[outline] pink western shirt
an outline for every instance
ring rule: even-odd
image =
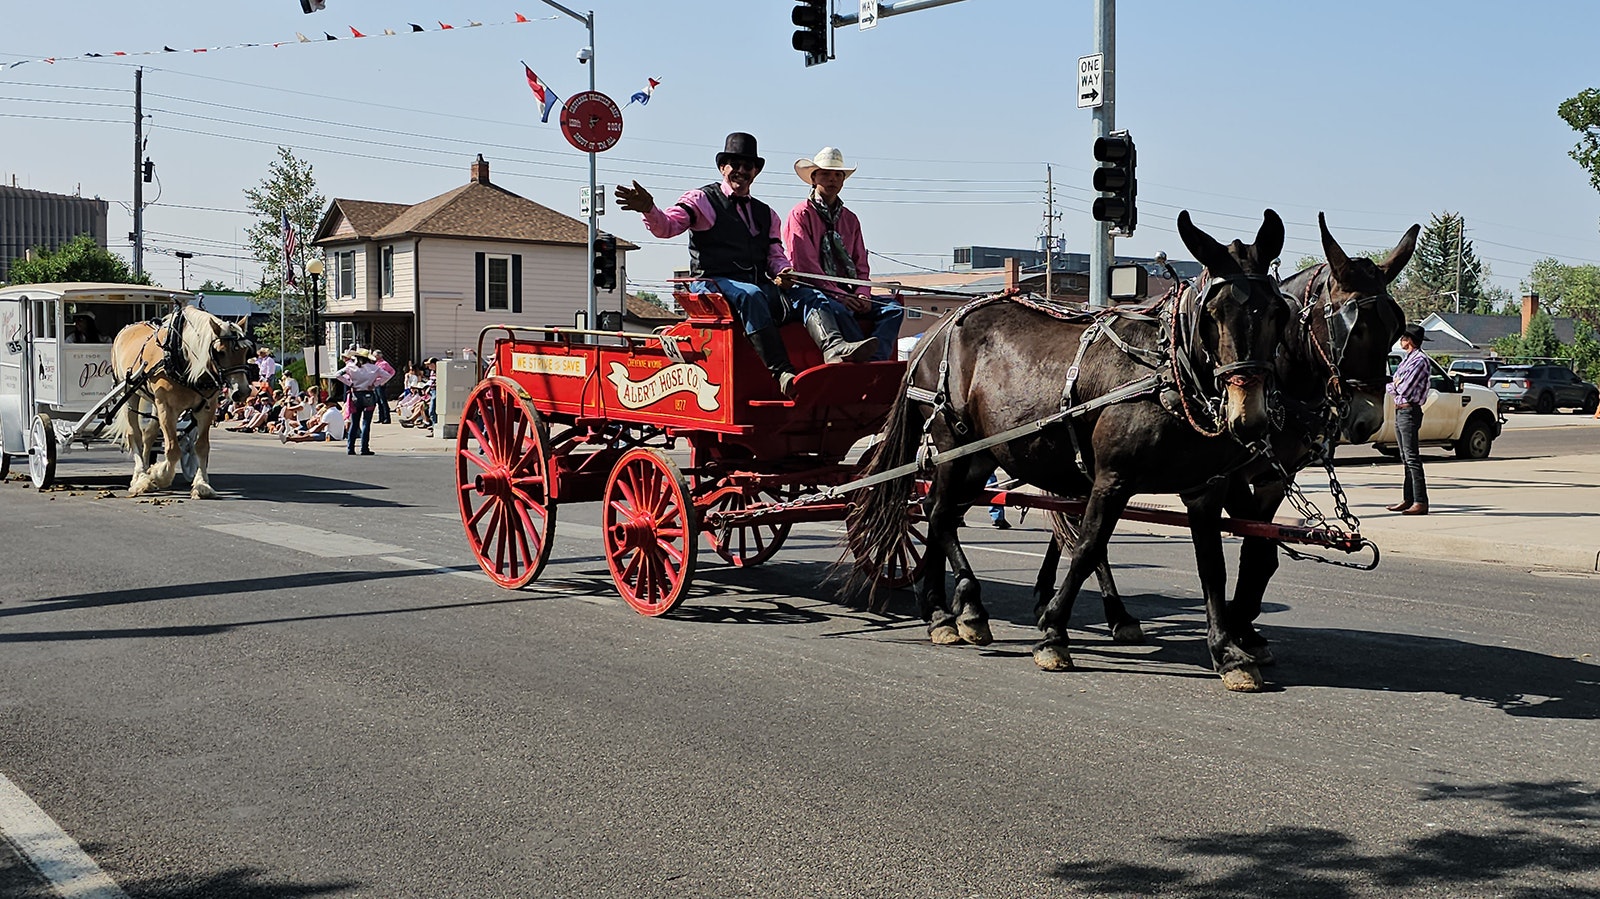
[[[827,230],[825,223],[808,198],[791,209],[783,225],[783,242],[785,249],[797,272],[819,274],[826,273],[821,261],[821,245]],[[870,280],[867,254],[858,217],[848,207],[841,207],[838,219],[838,230],[856,269],[856,278],[863,281]],[[867,285],[853,288],[841,286],[835,290],[846,293],[853,292],[869,297],[872,289]]]
[[[656,206],[643,215],[644,224],[653,236],[664,239],[675,237],[687,230],[701,231],[709,229],[715,222],[716,212],[702,189],[694,189],[686,193],[671,207]],[[781,242],[770,243],[768,263],[769,271],[774,274],[792,267]],[[784,227],[773,210],[767,233],[774,237],[781,236]],[[724,196],[733,196],[732,186],[724,179],[720,186]],[[758,233],[752,222],[746,221],[751,234]]]

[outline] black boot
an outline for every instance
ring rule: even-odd
[[[827,308],[816,308],[805,312],[805,323],[808,333],[821,349],[826,363],[853,362],[864,362],[869,360],[877,348],[877,337],[869,337],[864,340],[852,342],[844,340],[832,310]]]
[[[795,377],[795,370],[788,356],[777,326],[770,325],[760,330],[746,334],[759,356],[777,381],[781,392],[786,396],[792,396],[792,383]]]

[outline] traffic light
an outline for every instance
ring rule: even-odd
[[[594,247],[594,257],[592,261],[593,281],[596,288],[608,291],[614,290],[617,285],[616,257],[617,245],[616,239],[613,235],[601,233],[596,236]]]
[[[1136,153],[1134,143],[1127,131],[1121,131],[1096,139],[1093,149],[1094,157],[1101,165],[1093,173],[1093,185],[1096,190],[1109,195],[1097,198],[1092,205],[1092,216],[1099,221],[1110,222],[1121,236],[1132,235],[1137,222],[1135,165]]]
[[[799,0],[792,12],[792,23],[800,28],[792,36],[792,46],[805,54],[805,63],[807,67],[829,61],[828,48],[831,23],[827,0]]]

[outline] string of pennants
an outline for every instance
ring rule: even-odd
[[[434,29],[413,23],[402,29],[387,27],[367,33],[348,25],[350,35],[342,38],[326,31],[321,38],[310,37],[297,31],[293,40],[248,42],[183,50],[168,46],[153,50],[93,52],[72,56],[56,56],[22,60],[0,65],[0,70],[10,69],[32,62],[52,63],[91,59],[150,56],[178,53],[210,53],[232,50],[265,47],[275,48],[296,43],[320,43],[331,41],[446,31],[478,27],[492,27],[555,20],[556,15],[531,19],[520,13],[514,13],[514,20],[487,23],[470,20],[458,25],[439,21]]]

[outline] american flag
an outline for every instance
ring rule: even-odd
[[[284,268],[284,282],[287,287],[294,287],[297,283],[295,272],[295,260],[298,242],[286,209],[281,215],[281,224],[283,236]]]

